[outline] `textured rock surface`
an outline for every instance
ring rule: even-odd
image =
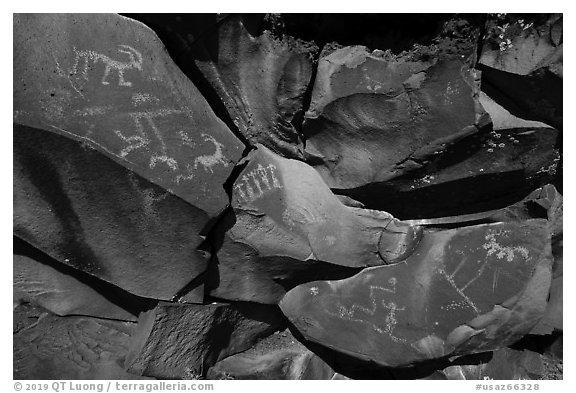
[[[486,28],[488,33],[483,44],[478,68],[482,71],[482,89],[502,105],[518,116],[547,123],[558,129],[562,129],[563,110],[562,106],[563,76],[563,14],[544,14],[534,15],[528,14],[526,18],[512,15],[488,20]]]
[[[423,360],[490,350],[511,344],[529,331],[544,314],[551,278],[551,254],[546,221],[532,220],[524,223],[502,223],[427,233],[413,255],[402,264],[366,269],[354,277],[344,280],[306,283],[290,291],[280,303],[282,310],[306,338],[358,358],[375,361],[385,366],[405,366]]]
[[[441,153],[446,147],[464,137],[478,132],[478,127],[490,121],[477,100],[478,88],[475,80],[476,76],[461,59],[424,60],[399,58],[377,52],[369,53],[365,47],[356,46],[343,48],[321,56],[312,94],[312,101],[305,117],[304,131],[309,162],[313,164],[331,188],[352,188],[385,181],[397,177],[421,166],[433,156]]]
[[[213,303],[208,305],[195,305],[161,304],[151,311],[141,314],[125,363],[128,371],[136,374],[159,378],[173,378],[180,379],[195,375],[204,375],[210,366],[223,358],[248,349],[260,339],[284,327],[285,323],[283,316],[276,307],[248,304],[238,304],[230,305]]]
[[[541,355],[535,352],[529,351],[518,351],[507,348],[503,348],[494,352],[491,360],[487,363],[476,365],[459,365],[449,366],[440,372],[444,378],[441,377],[437,379],[460,380],[525,380],[542,379],[545,372],[544,364]]]
[[[549,183],[557,183],[562,159],[559,147],[559,131],[549,128],[539,129],[512,129],[495,131],[467,138],[456,144],[443,156],[431,161],[429,165],[423,169],[403,177],[391,180],[381,185],[372,185],[344,191],[349,196],[364,203],[367,207],[385,210],[400,218],[407,219],[441,217],[468,214],[503,208],[516,202],[535,189]]]
[[[65,274],[50,266],[23,255],[14,255],[13,264],[13,273],[14,303],[32,302],[60,316],[69,315],[82,315],[128,321],[136,321],[137,317],[109,300],[101,294],[72,276]]]
[[[198,69],[223,102],[232,120],[239,130],[251,144],[261,143],[277,153],[290,157],[303,157],[303,147],[298,130],[302,119],[305,93],[312,77],[314,57],[318,49],[315,45],[294,39],[287,36],[280,38],[267,31],[260,34],[251,34],[246,26],[246,18],[238,15],[231,15],[222,19],[218,26],[195,40],[190,47]]]
[[[213,113],[205,100],[194,86],[172,62],[159,39],[149,28],[133,20],[112,14],[19,14],[14,16],[14,46],[18,48],[14,53],[14,123],[60,134],[83,142],[202,210],[213,217],[226,208],[228,199],[222,187],[245,147]]]
[[[13,379],[81,379],[85,380],[98,379],[146,379],[126,372],[121,366],[129,346],[130,332],[133,324],[126,322],[118,322],[86,317],[59,317],[45,313],[40,313],[36,321],[14,332],[13,341],[14,350],[13,359]],[[15,321],[22,317],[21,313],[31,313],[27,307],[18,307],[15,311]]]
[[[60,135],[26,127],[18,127],[14,134],[14,234],[60,262],[114,284],[138,296],[168,300],[206,268],[207,261],[204,255],[195,249],[204,240],[199,234],[209,220],[206,213],[116,163],[93,149],[83,147],[80,143]],[[199,292],[194,301],[202,301],[203,294]]]
[[[257,292],[278,286],[272,280],[289,278],[297,273],[308,278],[320,267],[315,261],[350,267],[371,266],[397,262],[407,257],[418,243],[421,232],[419,228],[403,224],[387,213],[346,206],[332,193],[315,170],[303,162],[282,158],[261,145],[252,155],[233,187],[232,204],[233,211],[226,220],[229,229],[217,254],[219,274],[217,282],[218,288],[212,291],[212,295],[229,299],[274,302],[282,289],[278,288],[264,298]],[[300,261],[305,261],[309,266],[303,265]]]
[[[274,380],[323,380],[332,379],[335,375],[335,371],[316,355],[301,344],[286,330],[285,332],[277,333],[263,340],[249,350],[229,357],[217,363],[209,370],[207,375],[208,379],[241,379]]]

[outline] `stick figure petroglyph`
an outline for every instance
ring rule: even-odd
[[[354,304],[349,307],[345,307],[339,302],[336,303],[337,312],[327,310],[326,313],[340,319],[367,324],[375,331],[381,334],[385,332],[394,342],[405,342],[406,340],[394,335],[394,329],[397,324],[397,311],[404,311],[406,307],[400,307],[394,302],[381,298],[387,294],[395,294],[397,281],[396,277],[391,277],[388,281],[389,287],[371,285],[369,291],[370,306],[368,307],[358,304]],[[384,326],[379,325],[373,321],[377,314],[379,306],[387,310],[384,320]]]

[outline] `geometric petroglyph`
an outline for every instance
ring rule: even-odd
[[[274,164],[270,164],[265,167],[260,164],[258,164],[257,168],[245,174],[241,178],[242,181],[235,184],[234,188],[237,192],[239,202],[252,202],[262,197],[270,191],[283,188],[275,173],[277,168]]]

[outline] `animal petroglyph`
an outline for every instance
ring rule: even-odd
[[[241,178],[242,182],[238,182],[234,187],[237,192],[238,200],[242,202],[251,202],[262,197],[267,193],[275,189],[279,189],[283,188],[279,180],[276,176],[275,171],[277,168],[273,163],[265,167],[261,164],[258,164],[257,168],[245,174]]]
[[[526,248],[518,246],[514,247],[504,246],[500,245],[496,240],[496,235],[500,233],[493,232],[495,231],[489,230],[485,238],[488,242],[483,245],[483,249],[487,250],[487,256],[495,254],[498,259],[505,259],[509,262],[513,261],[515,257],[515,253],[521,254],[524,258],[524,259],[528,260],[529,256],[528,250]]]
[[[213,136],[207,134],[201,133],[204,141],[210,142],[214,145],[215,149],[214,153],[210,155],[204,155],[196,157],[194,164],[195,169],[199,164],[203,166],[206,171],[213,173],[212,167],[218,164],[221,164],[226,167],[230,164],[226,160],[226,158],[223,154],[222,150],[224,145],[217,141]]]
[[[369,291],[370,306],[368,307],[358,304],[354,304],[349,307],[345,307],[339,302],[336,303],[337,312],[327,310],[326,313],[340,319],[369,325],[375,331],[381,334],[387,334],[394,342],[405,342],[407,341],[394,335],[394,329],[397,324],[397,312],[406,310],[405,306],[399,307],[395,302],[386,300],[386,296],[396,293],[397,278],[391,277],[388,281],[389,287],[376,286],[371,285]],[[377,314],[379,306],[387,310],[384,319],[384,327],[372,321]]]
[[[88,68],[91,62],[94,64],[101,62],[105,65],[104,73],[101,82],[104,85],[110,85],[108,79],[112,70],[116,70],[118,77],[118,86],[124,86],[128,87],[132,86],[132,82],[125,80],[124,72],[131,69],[142,71],[143,58],[140,52],[128,45],[118,45],[118,52],[127,55],[128,61],[119,61],[97,52],[90,50],[77,50],[75,46],[73,49],[75,55],[73,64],[70,75],[75,75],[80,74],[83,79],[88,81]]]

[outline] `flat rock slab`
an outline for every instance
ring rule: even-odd
[[[180,379],[195,376],[204,376],[210,366],[223,358],[248,349],[261,339],[286,326],[280,311],[276,307],[243,303],[232,305],[223,304],[193,305],[169,304],[165,303],[146,313],[141,314],[126,361],[127,370],[136,374],[165,379]]]
[[[295,39],[288,36],[278,37],[267,31],[260,34],[250,33],[246,25],[246,16],[229,15],[221,20],[217,27],[196,39],[190,46],[192,56],[198,69],[224,104],[233,122],[245,138],[253,145],[260,143],[281,155],[294,158],[303,158],[303,145],[299,133],[299,129],[304,110],[305,94],[312,77],[314,57],[318,50],[316,45]]]
[[[476,80],[479,76],[460,60],[454,58],[421,60],[406,60],[377,52],[369,53],[364,46],[344,47],[320,58],[309,109],[306,113],[303,131],[306,138],[307,161],[314,165],[331,188],[346,189],[384,181],[397,177],[423,165],[431,157],[440,154],[451,144],[468,135],[476,133],[479,127],[489,123],[489,118],[477,101],[478,87]]]
[[[240,157],[244,146],[216,116],[200,93],[171,60],[157,36],[148,28],[139,22],[113,14],[15,14],[14,19],[14,44],[18,49],[14,54],[14,123],[60,134],[83,142],[204,211],[210,216],[216,216],[228,205],[228,199],[222,186]]]
[[[395,367],[406,366],[425,360],[497,349],[511,344],[529,332],[544,314],[550,284],[552,260],[550,246],[550,237],[545,220],[531,220],[521,223],[499,223],[426,233],[417,249],[404,263],[366,269],[352,278],[338,281],[321,281],[303,284],[290,291],[280,303],[283,312],[306,338],[360,359],[373,361],[382,365]]]
[[[149,298],[168,300],[207,268],[207,256],[196,249],[204,239],[199,235],[210,219],[206,213],[122,166],[93,149],[64,136],[18,125],[18,130],[14,135],[13,185],[14,201],[13,223],[15,235],[62,263],[111,283],[133,294]],[[203,294],[199,292],[193,301],[203,302]]]
[[[232,209],[222,221],[216,231],[222,234],[220,243],[216,244],[218,263],[213,282],[211,294],[219,298],[270,303],[278,302],[288,286],[315,279],[348,277],[356,272],[346,268],[354,268],[394,263],[407,257],[418,243],[421,231],[418,227],[403,224],[387,213],[346,206],[333,194],[316,171],[310,166],[300,161],[283,158],[260,145],[256,151],[250,154],[246,165],[233,186]]]
[[[296,160],[282,158],[261,145],[258,150],[250,156],[249,161],[233,187],[232,204],[237,220],[236,225],[229,231],[232,239],[239,239],[257,249],[262,256],[281,255],[303,260],[312,259],[350,267],[371,266],[394,262],[407,258],[418,242],[420,233],[418,228],[402,224],[387,213],[345,206],[330,190],[311,166]]]
[[[80,315],[127,321],[137,321],[136,316],[107,299],[104,295],[96,291],[89,286],[72,276],[65,274],[50,266],[23,255],[14,255],[13,262],[13,278],[14,302],[32,302],[60,316],[71,315]]]
[[[260,380],[328,380],[333,378],[335,374],[334,370],[320,358],[297,341],[288,329],[283,332],[278,332],[264,339],[247,351],[228,357],[220,361],[210,368],[207,374],[207,379],[237,379]]]
[[[52,315],[44,314],[34,323],[14,334],[13,339],[14,352],[13,369],[13,379],[54,380],[63,379],[67,380],[124,379],[148,379],[125,372],[122,363],[128,348],[132,323],[111,321],[100,319],[84,317],[59,317]],[[14,313],[20,312],[18,307]]]

